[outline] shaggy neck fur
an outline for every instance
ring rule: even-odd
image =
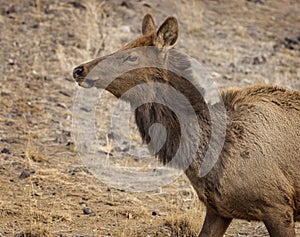
[[[171,161],[177,152],[182,138],[182,126],[193,126],[193,124],[182,125],[177,116],[171,109],[164,105],[159,103],[147,103],[138,107],[135,111],[135,118],[139,131],[144,143],[148,144],[149,150],[152,154],[157,156],[162,163],[166,164]],[[179,75],[188,75],[190,68],[189,61],[184,60],[184,56],[176,52],[174,52],[168,56],[173,58],[169,59],[170,64],[166,66],[172,67],[172,71],[166,70],[159,70],[157,78],[151,78],[151,81],[163,81],[177,91],[184,95],[192,107],[196,120],[194,122],[199,124],[200,131],[193,131],[189,136],[190,142],[198,139],[200,143],[197,148],[197,156],[204,157],[211,131],[210,130],[210,119],[208,109],[204,100],[201,94],[190,81]],[[192,163],[185,160],[186,156],[190,151],[190,147],[184,147],[180,156],[180,161],[172,165],[173,167],[178,168],[186,167],[186,162]],[[182,101],[174,101],[177,112],[188,119],[192,116]],[[158,123],[165,128],[166,138],[163,146],[157,152],[158,143],[163,135],[161,127],[157,129],[152,129],[151,136],[149,130],[151,126]],[[171,101],[174,97],[173,90],[169,89],[165,89],[159,96],[163,96],[165,101]],[[197,168],[201,163],[201,159],[197,159]]]

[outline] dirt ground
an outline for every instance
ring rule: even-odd
[[[160,1],[136,0],[129,1],[115,0],[110,1],[98,0],[22,0],[0,1],[0,27],[1,31],[0,44],[0,67],[2,72],[0,87],[0,236],[58,236],[62,237],[115,236],[195,236],[201,228],[205,211],[188,181],[183,175],[167,186],[148,192],[130,192],[114,188],[101,182],[86,168],[77,151],[72,131],[73,107],[78,88],[72,79],[72,69],[77,65],[99,55],[104,55],[114,51],[140,33],[142,17],[147,13],[152,13],[158,23],[171,14],[179,18],[181,31],[177,49],[195,58],[212,71],[213,79],[221,86],[242,86],[257,83],[274,83],[300,91],[300,2],[296,0],[268,1],[262,0],[203,1],[191,0]],[[111,106],[117,100],[106,92],[97,111],[98,124],[97,131],[102,153],[111,153],[113,157],[122,158],[127,154],[109,139]],[[268,236],[265,227],[260,223],[235,220],[224,236]],[[296,225],[297,232],[300,237],[300,224]]]

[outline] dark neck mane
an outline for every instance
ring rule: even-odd
[[[182,122],[179,122],[178,114],[184,118],[183,121],[187,121],[192,116],[191,111],[187,109],[186,102],[180,100],[176,97],[174,97],[174,90],[165,89],[159,96],[162,96],[164,101],[171,101],[171,107],[175,108],[177,112],[173,112],[172,109],[167,106],[160,103],[152,102],[141,105],[135,111],[135,119],[141,136],[144,143],[148,144],[149,151],[154,155],[156,155],[163,164],[169,163],[175,155],[179,148],[182,137],[182,126],[188,126],[192,127],[197,123],[200,129],[199,131],[193,130],[188,139],[199,139],[200,141],[199,153],[205,154],[208,141],[210,134],[210,119],[207,106],[202,95],[204,91],[200,91],[192,83],[183,76],[190,73],[190,66],[188,61],[184,59],[185,56],[177,52],[168,54],[170,58],[168,68],[172,68],[172,71],[168,70],[161,70],[160,76],[164,78],[164,81],[167,81],[166,85],[171,86],[176,91],[181,93],[191,106],[193,112],[196,117],[193,124],[188,124],[182,125]],[[183,153],[181,158],[182,164],[175,164],[176,168],[180,168],[184,166],[185,153]],[[161,142],[164,131],[166,135],[165,141],[161,147],[159,143]],[[190,147],[184,147],[184,152],[189,152]],[[165,128],[165,130],[158,126],[152,127],[150,126],[159,124]],[[160,150],[156,148],[160,146]]]

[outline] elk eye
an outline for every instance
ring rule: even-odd
[[[131,62],[135,62],[137,59],[137,57],[135,56],[129,55],[129,56],[125,58],[124,62],[127,61]]]

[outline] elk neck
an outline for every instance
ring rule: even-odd
[[[141,136],[144,143],[148,144],[149,151],[154,155],[158,157],[163,164],[169,163],[177,152],[182,141],[183,137],[182,128],[187,125],[191,128],[197,124],[199,129],[194,130],[190,128],[189,137],[190,141],[195,140],[199,140],[201,144],[197,144],[197,163],[202,163],[200,158],[205,155],[209,138],[211,133],[209,110],[202,95],[204,91],[199,91],[190,80],[186,79],[183,75],[187,75],[191,73],[190,68],[189,61],[185,60],[183,55],[176,53],[169,55],[172,57],[168,66],[172,67],[172,71],[164,69],[159,71],[151,81],[164,82],[165,87],[160,88],[158,98],[167,103],[162,103],[150,101],[139,106],[135,110],[135,119]],[[186,153],[189,153],[190,147],[184,147],[180,158],[180,162],[175,164],[175,168],[182,168],[185,164],[185,159]],[[159,127],[150,133],[149,130],[153,124],[160,124],[166,129],[162,131]],[[165,130],[165,141],[161,149],[157,150],[160,140]],[[182,95],[183,96],[174,96],[175,92]],[[152,98],[156,96],[152,91],[148,93],[153,93]],[[188,101],[189,106],[186,105]],[[200,164],[195,166],[199,167]],[[143,96],[148,96],[144,94]]]

